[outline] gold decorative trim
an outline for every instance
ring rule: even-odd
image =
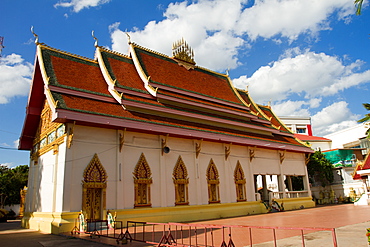
[[[187,205],[189,204],[188,199],[188,186],[189,182],[188,173],[185,165],[183,161],[181,156],[179,156],[173,171],[173,180],[175,187],[175,205]]]
[[[124,139],[126,131],[126,127],[123,131],[123,133],[119,133],[119,150],[121,153],[124,143]]]
[[[231,142],[229,146],[225,146],[225,160],[227,160],[231,152],[231,148],[232,144]]]
[[[132,60],[137,71],[140,77],[144,84],[144,86],[147,90],[152,96],[156,97],[157,89],[155,89],[149,84],[150,80],[150,76],[147,76],[144,71],[139,60],[135,51],[135,46],[138,47],[135,43],[130,43],[130,55],[132,56]],[[142,49],[144,49],[143,47]],[[152,50],[151,52],[153,52]]]
[[[195,143],[196,149],[196,158],[198,158],[199,154],[200,154],[203,140],[202,138],[199,143]]]
[[[280,163],[282,164],[285,158],[286,152],[286,150],[282,151],[279,151]]]
[[[124,57],[128,59],[132,60],[132,59],[129,55],[121,53],[116,51],[110,50],[104,47],[101,46],[97,47],[101,50],[102,50],[106,52],[114,54],[120,56]]]
[[[87,218],[94,219],[102,219],[103,213],[106,209],[106,195],[107,181],[108,175],[107,177],[106,171],[99,159],[97,154],[95,153],[93,157],[85,169],[83,175],[83,179],[82,184],[83,188],[82,201],[82,211],[87,214]],[[98,193],[99,197],[94,199],[90,198],[91,193]],[[94,208],[94,205],[90,204],[93,202],[101,206],[101,208]],[[90,214],[92,209],[94,211],[93,215]],[[99,209],[101,209],[96,213],[95,215],[95,211]],[[96,189],[102,189],[100,190],[94,190]]]
[[[173,43],[172,48],[172,54],[174,58],[185,62],[189,64],[190,65],[195,65],[194,56],[194,52],[193,50],[183,38],[182,39]]]
[[[213,159],[211,159],[209,164],[207,168],[206,176],[207,176],[208,189],[209,203],[218,203],[220,202],[219,181],[219,174],[216,166],[213,161]]]
[[[40,46],[42,48],[57,52],[65,55],[72,56],[72,57],[96,63],[97,62],[93,59],[82,56],[68,52],[58,49],[51,47],[43,43],[39,43],[38,46]]]
[[[167,146],[167,142],[169,134],[167,134],[165,138],[166,139],[161,139],[161,151],[163,157],[164,154],[164,150]]]
[[[72,127],[70,127],[68,128],[67,143],[67,148],[69,149],[71,147],[73,140],[74,132],[75,122],[74,120]]]
[[[157,55],[165,57],[170,58],[170,57],[164,54],[150,49],[139,45],[133,42],[132,42],[129,44],[140,49],[147,51],[151,53],[153,53]]]
[[[31,159],[35,161],[40,156],[50,151],[50,150],[54,150],[53,154],[57,154],[58,146],[64,142],[64,137],[66,136],[64,128],[61,127],[65,124],[52,122],[51,117],[52,119],[52,112],[47,101],[45,100],[43,108],[41,112],[39,126],[37,130],[35,138],[33,141],[33,149],[31,155]],[[60,127],[63,132],[64,133],[59,133]]]
[[[310,161],[311,153],[307,153],[305,156],[305,165],[307,165]]]
[[[249,154],[250,162],[252,162],[252,161],[255,157],[256,146],[254,147],[250,148],[252,147],[247,148],[249,149]]]
[[[151,196],[150,185],[152,182],[151,174],[151,170],[149,166],[145,157],[144,153],[142,153],[137,164],[136,165],[134,169],[133,176],[134,174],[135,199],[134,197],[135,203],[134,207],[140,207],[151,206]]]
[[[239,161],[238,161],[234,171],[234,179],[236,188],[236,192],[237,200],[238,202],[242,201],[246,201],[246,197],[245,188],[246,181],[243,169]]]
[[[100,161],[97,154],[95,153],[92,159],[89,164],[85,169],[83,175],[84,180],[82,181],[85,183],[93,183],[97,184],[98,183],[105,184],[107,179],[107,175],[105,170]]]

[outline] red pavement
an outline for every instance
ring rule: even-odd
[[[247,216],[198,222],[193,224],[228,225],[235,225],[269,227],[296,227],[300,228],[305,227],[309,228],[313,227],[318,228],[336,228],[368,222],[369,224],[360,224],[355,233],[358,235],[342,236],[348,239],[343,239],[338,243],[346,241],[351,243],[352,238],[361,238],[360,244],[364,243],[362,246],[367,246],[365,234],[366,228],[370,226],[370,206],[356,206],[352,204],[342,204],[336,205],[291,211],[265,214]],[[250,242],[248,229],[244,228],[232,228],[232,240],[236,246],[249,246]],[[260,230],[252,229],[253,235],[253,246],[259,243],[268,242],[273,240],[273,235],[272,230]],[[289,241],[291,237],[300,235],[300,231],[284,230],[276,230],[277,239],[284,239]],[[319,244],[314,246],[333,246],[330,232],[327,232],[328,237]],[[221,230],[215,230],[213,235],[215,236],[215,246],[220,246],[222,235]],[[102,237],[100,238],[95,238],[95,241],[116,245],[115,240]],[[149,244],[145,244],[133,241],[134,242],[127,244],[133,246],[154,246]],[[225,230],[225,239],[227,245],[228,243],[228,230]],[[304,231],[304,234],[310,234],[315,231]],[[82,233],[81,237],[88,238],[88,235]],[[156,232],[161,235],[161,230]],[[361,246],[357,245],[345,245],[348,246]],[[288,244],[287,246],[296,246]],[[319,233],[322,237],[322,232]],[[337,246],[344,246],[343,244]]]
[[[352,204],[340,204],[330,206],[311,208],[299,210],[264,214],[247,216],[234,218],[205,221],[201,223],[229,225],[263,226],[297,227],[311,227],[334,228],[370,221],[370,206],[356,206]]]

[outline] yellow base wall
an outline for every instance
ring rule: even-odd
[[[125,210],[112,211],[117,213],[117,221],[122,221],[124,225],[128,221],[160,222],[185,222],[206,220],[239,216],[244,216],[248,215],[266,213],[267,211],[264,206],[264,205],[258,202],[237,202],[239,203],[217,204],[187,206],[181,206],[161,208],[140,208]]]
[[[314,201],[313,201],[311,197],[304,197],[300,198],[291,198],[279,199],[275,199],[275,201],[279,203],[280,206],[283,202],[284,210],[287,211],[300,209],[307,208],[311,208],[316,206]]]
[[[51,213],[45,212],[47,213],[39,212],[34,212],[32,213],[25,213],[22,219],[22,227],[36,230],[41,231],[46,233],[50,233],[57,234],[65,232],[70,232],[73,228],[75,224],[75,219],[78,219],[79,212],[66,212],[62,213],[58,212]]]
[[[186,222],[206,220],[250,215],[266,213],[268,212],[264,205],[259,202],[237,202],[239,203],[216,204],[171,207],[161,208],[142,208],[119,210],[110,210],[113,215],[117,214],[116,221],[122,221],[123,226],[126,226],[126,221],[157,222]],[[32,213],[25,213],[22,222],[22,227],[41,231],[43,232],[57,234],[71,231],[75,225],[75,220],[78,218],[79,212],[63,212],[45,213],[36,212]],[[291,210],[314,207],[315,205],[311,199],[311,197],[303,198],[281,199],[276,200],[279,204],[284,203],[285,210]]]

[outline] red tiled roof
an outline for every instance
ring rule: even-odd
[[[53,66],[53,70],[58,83],[62,85],[79,89],[95,92],[109,95],[110,94],[107,88],[107,84],[106,84],[99,67],[91,62],[79,62],[75,60],[68,59],[50,55]],[[51,74],[51,70],[47,72]]]
[[[331,140],[323,137],[313,136],[304,135],[300,134],[294,134],[294,136],[302,141],[322,141],[331,142]]]
[[[285,145],[290,144],[300,146],[302,145],[293,138],[282,136],[270,136],[253,133],[249,133],[212,126],[210,126],[198,123],[198,124],[170,118],[165,118],[160,116],[134,112],[132,112],[125,110],[117,103],[112,103],[99,101],[76,96],[61,94],[66,107],[75,110],[93,114],[101,114],[116,118],[116,117],[142,121],[151,123],[152,124],[169,125],[173,125],[181,128],[198,130],[200,131],[215,132],[226,135],[235,136],[246,138],[250,138],[263,141],[271,141]]]
[[[55,115],[58,122],[76,121],[83,124],[106,127],[127,128],[153,133],[167,133],[169,127],[173,134],[185,138],[201,136],[206,139],[216,141],[221,141],[261,146],[276,149],[283,149],[300,152],[311,152],[311,150],[300,143],[292,135],[273,129],[266,119],[259,119],[250,113],[249,108],[240,99],[226,76],[197,68],[188,70],[178,64],[171,59],[142,49],[138,49],[139,59],[142,67],[150,78],[150,83],[164,85],[155,91],[158,95],[149,94],[135,67],[130,58],[103,51],[102,56],[109,74],[116,82],[116,88],[123,93],[121,99],[117,94],[112,95],[108,89],[108,85],[97,62],[40,45],[42,52],[37,54],[43,57],[45,69],[50,80],[50,84],[42,81],[41,76],[35,77],[52,93],[45,95],[58,103]],[[279,121],[271,111],[264,109],[265,113],[272,117],[272,123],[278,126]],[[43,86],[32,91],[33,96],[37,94],[36,90],[43,94]],[[36,75],[41,75],[40,68],[36,67]],[[263,112],[255,105],[251,105],[258,112]],[[189,101],[196,103],[190,106]],[[23,147],[29,148],[29,143]],[[246,119],[250,116],[252,120]]]
[[[131,63],[123,62],[122,60],[114,59],[113,57],[109,57],[106,62],[109,62],[109,64],[112,70],[111,72],[113,73],[119,84],[120,85],[131,88],[135,88],[146,92],[143,81],[140,78],[132,62]]]
[[[276,115],[272,112],[270,108],[266,107],[260,107],[260,108],[264,113],[267,117],[271,118],[270,121],[273,125],[279,128],[280,126],[280,129],[279,130],[287,132],[290,132],[280,121]]]
[[[250,98],[250,97],[248,93],[242,90],[238,90],[238,92],[242,98],[246,103],[246,104],[250,104],[250,110],[257,114],[260,111],[256,108],[258,107],[254,104]],[[262,117],[264,116],[259,116]]]
[[[238,107],[239,108],[235,108],[235,105],[231,104],[221,104],[210,101],[207,101],[203,99],[182,95],[166,90],[158,90],[158,94],[161,94],[171,96],[171,97],[183,99],[187,101],[191,101],[202,104],[207,105],[224,108],[225,109],[231,110],[246,114],[250,114],[246,107],[244,110],[242,110]]]
[[[182,66],[178,65],[177,62],[173,61],[169,58],[160,57],[159,55],[151,54],[140,49],[136,49],[138,57],[142,64],[143,68],[146,72],[147,76],[150,76],[152,81],[153,81],[173,87],[178,88],[192,92],[198,93],[219,99],[225,100],[236,103],[241,104],[241,103],[228,81],[227,77],[219,75],[197,68],[188,70]]]

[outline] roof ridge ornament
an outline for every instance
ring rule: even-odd
[[[98,40],[94,34],[94,30],[92,30],[92,36],[95,41],[94,46],[97,47],[98,47]]]
[[[193,65],[195,65],[196,64],[194,60],[194,52],[193,50],[184,39],[183,37],[182,39],[177,41],[173,43],[172,48],[172,52],[173,58],[177,59],[190,64]]]
[[[34,32],[34,28],[35,27],[31,26],[31,31],[35,38],[35,41],[34,42],[36,45],[39,44],[39,39],[38,35]]]
[[[131,44],[131,38],[128,32],[127,33],[127,29],[125,33],[127,36],[128,40],[128,44]]]

